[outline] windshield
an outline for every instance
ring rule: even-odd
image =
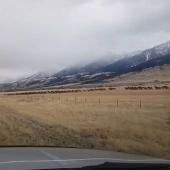
[[[170,159],[170,21],[170,1],[152,0],[81,0],[56,0],[4,1],[0,0],[0,116],[0,146],[4,147],[15,146],[25,146],[73,148],[108,151],[118,153],[125,153],[145,156],[149,158],[155,158]],[[46,156],[53,157],[46,153]],[[119,159],[116,154],[115,158]]]

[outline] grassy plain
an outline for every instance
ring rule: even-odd
[[[143,154],[170,159],[170,90],[139,90],[135,91],[129,90],[107,90],[105,91],[79,92],[77,93],[50,94],[13,95],[0,95],[0,145],[40,145],[70,147],[103,149],[131,153]]]

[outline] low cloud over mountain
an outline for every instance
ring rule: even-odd
[[[87,63],[98,60],[100,58],[106,58],[109,56],[115,56],[133,51],[143,50],[164,42],[169,40],[170,34],[170,24],[169,20],[170,16],[170,1],[152,0],[142,0],[138,1],[134,0],[59,0],[34,0],[24,1],[20,0],[16,1],[6,0],[4,1],[0,0],[0,21],[1,25],[0,30],[0,82],[15,80],[24,76],[27,76],[40,71],[49,70],[49,71],[53,70],[58,71],[71,66],[77,63]]]

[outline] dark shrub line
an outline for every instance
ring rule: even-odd
[[[89,88],[91,89],[86,89],[82,90],[78,89],[68,90],[55,90],[41,91],[33,91],[27,92],[29,91],[25,92],[21,92],[11,93],[5,94],[8,95],[24,95],[39,94],[43,94],[54,93],[52,94],[57,93],[59,94],[64,93],[70,93],[85,92],[100,91],[104,91],[108,89],[106,88]],[[110,90],[114,90],[117,88],[111,87],[107,88]]]
[[[126,90],[151,90],[156,89],[157,90],[164,89],[165,90],[170,89],[168,86],[157,86],[153,87],[149,86],[145,87],[146,86],[128,86],[130,87],[125,87]]]

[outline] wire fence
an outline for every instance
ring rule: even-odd
[[[165,108],[170,107],[170,101],[168,101],[165,99],[160,102],[159,100],[155,101],[143,99],[139,96],[140,97],[130,98],[117,97],[95,96],[97,97],[91,96],[58,96],[54,98],[49,97],[49,101],[52,101],[56,103],[57,104],[72,105],[85,105],[90,106],[97,105],[98,107],[102,106],[120,108],[129,108],[134,107],[139,109],[146,108],[154,108],[152,107],[159,108]]]

